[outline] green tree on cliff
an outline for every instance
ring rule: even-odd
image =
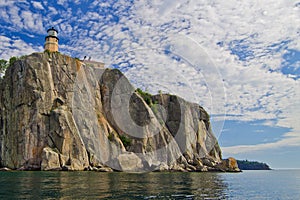
[[[4,74],[6,70],[9,66],[13,65],[14,62],[18,60],[18,59],[19,58],[14,56],[10,58],[9,61],[2,59],[0,59],[0,77],[1,79]]]
[[[2,59],[0,61],[0,75],[3,74],[8,66],[8,62],[6,60]]]

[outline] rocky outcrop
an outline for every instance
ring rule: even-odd
[[[212,132],[208,114],[203,108],[196,104],[188,102],[181,98],[174,95],[163,94],[152,96],[136,90],[122,73],[115,69],[105,69],[86,65],[80,61],[58,53],[35,53],[17,60],[7,70],[5,76],[0,84],[0,165],[14,169],[68,170],[121,171],[204,171],[215,170],[222,161],[220,148]]]
[[[43,150],[42,155],[41,170],[45,171],[50,170],[55,170],[55,169],[59,170],[61,167],[60,159],[59,157],[59,153],[55,152],[55,151],[48,147],[45,147]]]
[[[142,161],[135,153],[131,152],[130,153],[122,154],[121,154],[117,157],[115,161],[117,166],[113,167],[122,171],[133,172],[135,172],[141,169],[143,169],[144,165],[143,167]]]
[[[231,157],[228,158],[223,160],[221,160],[223,161],[219,163],[217,167],[220,171],[235,172],[239,172],[241,171],[238,166],[237,160]]]

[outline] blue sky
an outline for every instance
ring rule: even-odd
[[[155,94],[159,90],[179,95],[190,101],[199,103],[210,113],[214,132],[217,136],[222,147],[224,157],[232,156],[241,159],[251,159],[267,162],[274,168],[300,168],[300,49],[300,0],[232,1],[200,1],[178,0],[152,1],[126,1],[58,0],[54,1],[0,0],[0,58],[8,59],[12,56],[19,56],[42,51],[47,28],[54,26],[59,32],[60,52],[76,57],[91,56],[93,60],[104,61],[108,67],[114,67],[122,70],[134,85]]]

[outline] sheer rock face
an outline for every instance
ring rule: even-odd
[[[17,60],[7,71],[4,79],[0,81],[0,161],[2,166],[17,169],[68,170],[78,170],[110,167],[118,171],[141,171],[158,170],[193,171],[205,171],[212,168],[221,162],[221,150],[210,128],[209,117],[203,108],[196,104],[190,103],[179,97],[167,94],[152,96],[150,106],[139,94],[120,71],[112,69],[104,69],[85,65],[78,60],[56,53],[35,53]]]

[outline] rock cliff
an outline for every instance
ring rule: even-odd
[[[202,107],[194,103],[190,103],[179,97],[167,94],[151,95],[135,89],[121,72],[115,69],[105,69],[90,65],[86,66],[83,62],[62,54],[44,52],[46,53],[34,53],[17,60],[7,70],[5,76],[0,83],[0,162],[2,166],[14,169],[35,170],[73,170],[118,171],[204,171],[227,170],[226,162],[222,161],[220,148],[212,132],[208,114]]]

